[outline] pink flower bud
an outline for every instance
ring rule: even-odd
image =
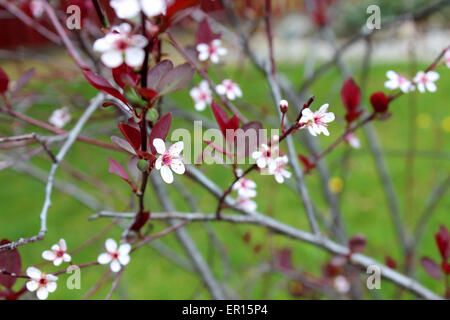
[[[288,109],[288,102],[285,100],[281,100],[279,103],[280,109],[282,113],[286,113]]]

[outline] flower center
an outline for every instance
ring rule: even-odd
[[[47,283],[48,282],[46,278],[41,278],[39,281],[39,285],[41,286],[45,286]]]
[[[60,251],[55,252],[55,253],[57,257],[61,257],[66,253],[62,250],[58,250]]]
[[[129,45],[125,40],[121,39],[117,41],[116,40],[116,45],[117,49],[121,51],[125,51],[129,46]]]
[[[110,253],[111,256],[113,260],[117,260],[119,255],[118,254],[117,252],[113,252],[115,253]]]
[[[165,153],[162,157],[162,160],[163,164],[168,165],[170,165],[172,161],[172,159],[171,155],[170,155],[166,153],[166,155]]]

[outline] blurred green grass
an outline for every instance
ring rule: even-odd
[[[449,126],[444,129],[443,120],[449,122],[448,103],[450,95],[450,72],[441,67],[437,93],[413,93],[418,116],[411,117],[414,100],[404,95],[392,105],[392,119],[374,124],[382,145],[386,151],[387,161],[398,196],[403,217],[409,230],[414,227],[431,189],[439,178],[449,171]],[[270,248],[289,247],[293,249],[293,262],[295,267],[318,276],[329,255],[317,248],[276,235],[257,227],[217,223],[212,224],[228,253],[231,265],[231,275],[226,283],[244,298],[292,299],[287,290],[287,283],[279,274],[258,274],[258,266],[270,257]],[[349,234],[362,233],[369,239],[365,253],[381,261],[388,255],[399,261],[401,257],[382,188],[363,134],[358,132],[363,148],[351,152],[343,192],[340,198],[341,210]],[[164,299],[210,298],[198,276],[174,264],[149,247],[144,247],[133,255],[112,298]],[[8,169],[0,172],[0,208],[0,238],[17,239],[35,234],[39,227],[38,215],[44,198],[43,183]],[[106,219],[86,221],[94,212],[55,188],[48,218],[48,233],[44,241],[20,247],[24,267],[41,262],[41,253],[63,236],[71,249],[81,245],[112,222]],[[257,203],[259,211],[299,228],[309,229],[299,196],[286,186],[280,186],[271,178],[254,173],[250,176],[258,183]],[[108,174],[108,157],[112,157],[126,165],[126,158],[123,154],[98,148],[78,142],[66,157],[67,162],[89,175],[98,179],[127,198],[131,196],[129,187],[117,177]],[[257,118],[275,114],[266,82],[257,71],[246,65],[227,70],[225,75],[239,82],[245,97],[236,103],[247,115],[258,114]],[[333,69],[314,85],[311,91],[316,97],[313,110],[325,102],[330,103],[330,110],[336,113],[338,120],[330,125],[331,137],[319,136],[321,147],[329,145],[343,130],[344,109],[340,101],[339,93],[342,82],[337,71]],[[95,90],[85,85],[80,77],[67,83],[34,80],[28,89],[38,89],[52,98],[36,104],[26,113],[46,120],[53,110],[62,105],[61,92],[89,97],[95,95]],[[433,236],[440,224],[450,225],[449,215],[450,199],[444,196],[430,222],[419,250],[420,254],[438,258]],[[66,275],[61,275],[58,290],[50,295],[50,299],[79,299],[90,289],[106,270],[106,266],[95,266],[82,270],[82,290],[69,290],[65,288]],[[220,280],[225,276],[219,252],[212,245],[202,224],[191,224],[186,227],[205,257],[212,262],[214,272]],[[73,178],[64,170],[59,169],[56,177],[65,179],[85,190],[106,205],[118,211],[129,210],[129,205],[111,194],[103,194],[99,188]],[[392,69],[407,73],[409,68],[406,64],[374,65],[370,73],[367,93],[383,89],[386,70]],[[115,228],[73,257],[73,263],[80,264],[93,261],[101,251],[106,237],[120,238],[120,228]],[[193,193],[204,212],[214,212],[216,202],[214,198],[187,178],[176,176]],[[416,149],[421,151],[414,161],[414,185],[410,184],[406,170],[406,156],[409,143],[410,131],[414,126],[416,131]],[[319,179],[313,174],[306,177],[312,196],[321,212],[328,217],[328,208],[322,194]],[[216,183],[225,188],[232,174],[222,166],[201,167]],[[342,146],[329,155],[327,162],[333,177],[339,177],[344,173],[339,165],[346,148]],[[295,85],[300,86],[303,70],[299,66],[283,65],[279,68]],[[444,290],[442,284],[426,275],[419,265],[417,278],[428,287],[440,293]],[[187,110],[195,112],[187,90],[171,94],[173,100]],[[177,189],[171,185],[168,189],[179,211],[189,210]],[[181,255],[185,254],[171,233],[161,240]],[[386,281],[382,281],[381,295],[385,298],[394,298],[395,288]],[[107,131],[116,125],[106,121],[112,110],[99,110],[96,116],[105,118],[101,129]],[[145,201],[154,213],[161,209],[151,189]],[[112,277],[91,297],[103,299],[111,287]],[[31,162],[47,171],[49,163],[43,154]],[[192,124],[182,120],[175,120],[171,128],[185,127],[192,128]],[[89,124],[83,132],[88,135],[100,126]],[[155,232],[166,227],[163,222],[152,222]],[[244,242],[242,238],[245,232],[251,232],[251,243]],[[298,143],[298,151],[306,154],[306,149]],[[212,118],[211,112],[207,109],[202,115]],[[56,271],[54,266],[45,266],[46,271]],[[110,136],[105,134],[100,138],[108,142]],[[0,128],[6,134],[7,126],[3,123]],[[254,250],[256,245],[263,245],[260,252]],[[412,200],[406,197],[407,192],[413,192]],[[35,128],[26,127],[26,131],[40,131]],[[442,153],[442,157],[428,155]],[[18,281],[16,289],[24,282]],[[406,201],[412,201],[408,207]]]

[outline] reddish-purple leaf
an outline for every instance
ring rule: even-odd
[[[226,129],[230,129],[235,130],[239,129],[239,118],[235,115],[230,119],[226,125]]]
[[[129,105],[126,99],[118,90],[111,86],[111,84],[105,79],[99,75],[89,70],[83,70],[83,73],[86,78],[91,85],[97,89],[106,93],[120,100],[127,105]]]
[[[123,88],[127,85],[133,87],[137,85],[139,81],[140,77],[140,75],[134,71],[135,70],[124,63],[120,66],[112,69],[112,74],[115,82],[122,88]]]
[[[196,43],[197,45],[201,43],[208,44],[212,42],[215,39],[219,38],[220,36],[213,33],[211,29],[210,24],[207,18],[204,18],[198,25],[197,31],[196,34]]]
[[[359,234],[352,236],[348,241],[348,246],[352,254],[353,253],[359,253],[363,251],[366,245],[366,239],[364,235]]]
[[[135,90],[143,97],[147,99],[152,99],[158,95],[158,92],[152,89],[137,87],[135,87]]]
[[[2,68],[0,68],[0,94],[4,94],[7,91],[9,83],[9,79],[7,74],[6,74]]]
[[[343,86],[341,90],[341,98],[344,105],[348,112],[353,112],[356,110],[360,103],[361,95],[360,89],[359,87],[352,78],[350,78],[345,81]]]
[[[167,74],[165,74],[159,83],[156,90],[161,96],[167,94],[174,92],[183,88],[188,85],[188,84],[192,79],[195,73],[195,68],[189,63],[185,63],[178,66],[169,71]]]
[[[157,91],[158,86],[163,77],[167,74],[174,68],[173,63],[169,60],[166,59],[161,61],[148,71],[147,80],[147,84],[148,88],[155,89],[153,90]]]
[[[130,144],[133,147],[137,154],[139,153],[141,147],[141,143],[142,139],[140,131],[132,126],[128,124],[122,123],[118,123],[118,127],[121,132]]]
[[[16,82],[13,89],[12,89],[14,94],[15,93],[21,90],[30,80],[33,76],[35,72],[35,69],[33,68],[30,69],[24,72]]]
[[[439,232],[435,234],[435,240],[440,252],[441,256],[443,260],[446,260],[450,258],[450,236],[448,231],[445,226],[440,226]]]
[[[129,142],[119,137],[115,136],[111,136],[111,141],[121,148],[130,153],[136,155],[136,152]]]
[[[132,230],[136,232],[139,232],[149,219],[150,217],[150,213],[148,212],[143,212],[139,214],[138,215],[136,221],[134,222],[130,228],[130,230]]]
[[[9,272],[12,273],[20,274],[21,270],[21,258],[19,253],[17,249],[5,251],[0,251],[0,270],[4,269]],[[12,277],[5,275],[0,274],[0,284],[10,289],[15,283],[17,278]],[[10,243],[10,240],[4,239],[0,242],[0,246],[5,244]]]
[[[115,160],[111,158],[109,158],[109,173],[117,175],[129,184],[133,189],[134,191],[134,187],[129,178],[127,173],[121,164]]]
[[[441,265],[441,269],[444,273],[444,274],[448,276],[449,274],[450,276],[450,263],[445,262],[447,261],[442,261]]]
[[[166,138],[169,132],[172,120],[172,113],[168,113],[157,121],[153,127],[148,139],[149,143],[149,146],[152,153],[156,153],[156,150],[153,145],[153,140],[157,138],[159,138],[165,141]]]
[[[227,123],[229,122],[229,119],[225,111],[217,104],[213,101],[212,101],[211,105],[213,113],[216,119],[216,121],[224,136],[225,136],[226,132],[225,131],[227,127]]]
[[[423,257],[421,260],[421,264],[427,273],[432,277],[436,279],[441,279],[442,275],[439,267],[434,260],[431,259],[427,257]]]

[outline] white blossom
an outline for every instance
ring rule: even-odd
[[[153,139],[153,145],[160,156],[157,159],[155,163],[155,168],[160,171],[162,179],[167,183],[172,183],[174,178],[172,172],[173,171],[178,174],[183,174],[185,171],[185,167],[180,154],[183,151],[184,145],[183,141],[179,141],[172,145],[167,149],[163,140],[159,138]]]
[[[58,128],[62,128],[71,120],[71,116],[67,107],[65,107],[58,109],[53,111],[53,112],[49,119],[49,123]]]
[[[256,210],[257,206],[256,202],[255,202],[249,198],[245,197],[239,196],[238,197],[236,200],[236,204],[243,208],[244,209],[252,212]]]
[[[275,178],[276,181],[280,184],[284,182],[285,178],[290,178],[291,176],[291,172],[287,171],[285,168],[288,162],[288,159],[286,155],[285,155],[275,159],[275,164],[273,168],[269,168],[269,174],[273,174]]]
[[[131,249],[131,245],[127,243],[121,244],[118,248],[116,240],[111,239],[107,239],[105,243],[106,252],[99,255],[97,260],[99,264],[110,264],[111,271],[115,272],[119,272],[123,266],[127,265],[130,260],[129,253]]]
[[[332,122],[335,118],[334,112],[326,112],[330,104],[323,104],[319,110],[313,113],[309,108],[305,108],[302,112],[302,116],[299,123],[307,127],[311,135],[315,136],[321,133],[329,137],[329,132],[327,128],[328,123]]]
[[[222,81],[222,83],[216,86],[216,90],[218,94],[222,95],[226,95],[226,96],[229,100],[233,100],[237,97],[242,97],[242,92],[238,85],[231,80],[230,79],[226,79]]]
[[[58,278],[55,276],[50,274],[46,274],[42,272],[38,269],[34,267],[29,267],[26,271],[27,276],[31,279],[26,283],[26,287],[28,291],[32,292],[36,291],[36,296],[37,294],[38,299],[43,300],[47,299],[49,293],[53,293],[56,290],[57,286],[56,282]]]
[[[47,250],[42,253],[42,256],[45,260],[52,261],[55,266],[57,266],[61,265],[63,261],[65,262],[69,262],[71,261],[71,257],[67,252],[67,247],[66,243],[64,239],[60,239],[59,242],[51,247],[51,250]]]
[[[418,90],[422,93],[423,93],[427,90],[431,92],[435,92],[437,89],[436,83],[433,83],[439,79],[439,75],[437,72],[433,71],[423,72],[424,71],[419,71],[416,76],[415,75],[414,81],[417,85]]]
[[[195,87],[190,90],[190,95],[194,101],[195,103],[195,109],[198,111],[203,111],[206,107],[206,106],[211,104],[212,100],[212,94],[207,81],[203,80],[204,81],[201,81],[198,87]]]
[[[223,47],[221,47],[221,40],[219,39],[213,39],[210,44],[203,43],[197,44],[196,48],[199,54],[198,55],[198,59],[201,61],[205,61],[209,59],[214,63],[219,63],[220,61],[220,56],[223,56],[227,54],[227,49]]]
[[[236,191],[237,191],[239,196],[242,197],[248,198],[255,197],[257,193],[256,192],[255,188],[257,186],[255,182],[251,180],[244,177],[242,177],[233,185],[232,189]],[[239,178],[242,174],[242,170],[238,169],[236,173]]]
[[[405,77],[391,70],[388,70],[386,74],[389,80],[385,82],[385,87],[389,89],[394,90],[398,88],[403,92],[406,93],[410,91],[414,90],[414,86],[412,84],[410,80],[409,80]]]
[[[261,144],[260,148],[252,153],[252,158],[256,160],[256,162],[257,166],[261,169],[268,167],[270,171],[275,169],[275,161],[274,154],[277,154],[278,145],[269,147],[267,144]]]
[[[144,60],[145,54],[144,47],[148,44],[147,38],[139,34],[133,35],[131,32],[131,26],[127,23],[123,23],[118,26],[113,27],[109,33],[102,38],[98,39],[94,42],[94,50],[102,53],[101,60],[107,67],[112,68],[118,67],[124,62],[131,67],[137,67],[141,66]]]

